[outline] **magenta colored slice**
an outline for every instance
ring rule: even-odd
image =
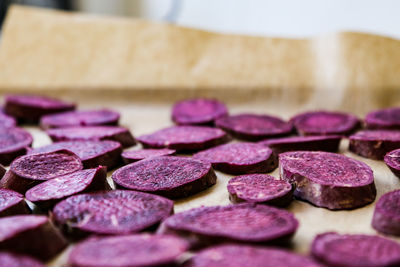
[[[175,123],[183,125],[213,124],[214,120],[220,117],[227,115],[228,112],[226,106],[221,102],[217,100],[213,99],[198,98],[194,99],[185,100],[178,102],[173,106],[172,113],[172,119]]]
[[[292,201],[293,195],[293,189],[291,184],[283,180],[276,179],[272,176],[265,174],[249,174],[235,177],[229,180],[227,187],[230,196],[230,200],[234,203],[246,202],[272,205],[279,206],[287,206]]]
[[[373,111],[367,114],[366,118],[365,119],[366,126],[371,129],[400,129],[400,108],[398,107],[392,107],[394,108],[389,108]]]
[[[264,205],[259,205],[251,203],[245,203],[236,205],[222,206],[213,206],[196,208],[175,214],[163,221],[158,231],[160,233],[175,234],[189,239],[194,247],[231,241],[247,243],[272,243],[287,242],[295,232],[298,226],[298,222],[293,215],[293,214],[284,210]]]
[[[295,254],[286,250],[275,248],[268,248],[236,244],[225,244],[204,249],[192,257],[188,263],[183,266],[186,267],[242,267],[246,266],[259,267],[322,267],[324,266],[305,256]]]
[[[293,151],[295,152],[286,152],[279,155],[280,173],[281,179],[288,181],[296,186],[294,193],[296,197],[309,202],[317,206],[334,210],[341,209],[352,209],[364,206],[374,201],[376,194],[376,190],[374,182],[373,172],[369,166],[362,162],[339,154],[327,152]]]
[[[179,257],[189,248],[189,244],[185,240],[178,237],[165,235],[153,235],[146,233],[142,234],[107,237],[93,237],[77,244],[71,252],[68,261],[71,266],[78,267],[92,267],[105,266],[109,267],[134,266],[173,266],[177,265]]]
[[[263,145],[252,143],[230,143],[228,144],[222,145],[199,152],[193,155],[193,158],[196,159],[211,163],[214,169],[231,174],[238,174],[261,173],[273,171],[277,166],[277,160],[271,149]]]
[[[326,111],[310,111],[312,112],[307,112],[297,115],[291,119],[293,123],[299,134],[304,135],[346,135],[350,134],[360,127],[360,120],[356,117],[350,114],[340,112]]]
[[[120,143],[115,141],[103,140],[105,141],[68,141],[53,143],[42,147],[36,148],[28,152],[28,154],[35,154],[47,152],[51,152],[56,151],[61,149],[65,149],[69,150],[77,155],[82,161],[84,168],[95,168],[100,165],[102,166],[106,166],[108,170],[110,170],[120,164],[121,160],[122,147]]]
[[[400,190],[394,190],[396,191],[389,192],[381,196],[381,197],[376,204],[372,221],[372,227],[378,231],[385,234],[397,236],[400,236]]]
[[[0,217],[4,217],[9,216],[21,214],[26,214],[30,213],[30,211],[24,199],[23,195],[16,192],[8,189],[0,188]]]
[[[79,235],[92,233],[99,234],[125,234],[137,232],[144,230],[157,224],[173,213],[173,201],[156,195],[140,192],[125,190],[113,190],[111,191],[82,194],[72,196],[62,201],[55,206],[53,210],[53,216],[56,223],[69,233],[75,235]]]
[[[94,141],[105,140],[117,141],[124,147],[132,146],[136,143],[132,135],[128,129],[123,127],[113,126],[90,126],[86,127],[76,127],[60,128],[50,129],[46,131],[47,133],[54,142],[67,141],[86,141],[90,140]]]
[[[218,128],[214,128],[201,126],[175,126],[166,128],[147,135],[142,135],[136,139],[145,147],[154,148],[167,148],[174,149],[178,151],[189,151],[200,150],[226,143],[229,139],[226,133]]]
[[[210,163],[195,160],[185,157],[164,156],[146,159],[136,162],[123,167],[115,171],[112,175],[113,181],[120,187],[139,191],[157,194],[172,199],[187,197],[204,190],[215,184],[217,178],[212,168]]]
[[[9,165],[16,157],[26,154],[27,148],[31,146],[33,141],[32,135],[23,129],[15,127],[9,128],[0,128],[0,164]]]
[[[356,234],[352,235],[342,235],[331,232],[317,235],[312,244],[312,255],[316,258],[329,266],[368,267],[377,267],[400,266],[400,244],[394,241],[377,236]]]
[[[396,149],[388,153],[384,156],[384,161],[386,164],[395,175],[400,178],[400,149]]]
[[[124,151],[121,155],[125,163],[127,164],[131,163],[148,158],[159,156],[166,156],[175,154],[176,151],[172,149],[140,149],[138,150],[132,150]]]
[[[40,121],[41,127],[45,129],[52,128],[57,128],[77,126],[88,126],[111,125],[117,125],[120,117],[119,113],[111,110],[105,109],[98,110],[85,110],[71,111],[60,113],[43,116]]]
[[[6,252],[0,252],[0,266],[5,267],[46,267],[42,263],[35,259],[24,255]]]
[[[241,114],[239,115],[234,115],[222,117],[215,121],[216,126],[226,131],[236,138],[253,141],[265,139],[271,137],[275,137],[287,135],[291,133],[293,128],[291,124],[279,118],[272,116],[267,115],[247,114]]]
[[[8,115],[1,111],[0,112],[0,128],[6,128],[15,127],[17,124],[16,119],[11,116]]]

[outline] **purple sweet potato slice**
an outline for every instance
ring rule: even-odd
[[[229,193],[229,197],[232,203],[248,202],[252,203],[267,204],[277,206],[286,206],[293,200],[293,188],[291,184],[286,181],[276,179],[272,176],[265,174],[249,174],[235,177],[229,180],[227,187]]]
[[[15,127],[17,124],[16,119],[13,117],[6,114],[2,111],[0,111],[0,128],[8,128]]]
[[[228,113],[226,106],[221,102],[217,100],[213,99],[198,98],[194,99],[185,100],[178,102],[173,106],[172,113],[172,119],[176,124],[185,125],[213,124],[214,120],[220,117],[227,115]]]
[[[361,124],[359,119],[353,115],[345,113],[340,112],[326,111],[313,111],[302,113],[297,115],[291,119],[298,133],[302,135],[346,135],[350,134],[360,127]]]
[[[175,234],[188,239],[194,248],[218,243],[229,242],[258,243],[258,244],[273,243],[275,244],[288,242],[298,227],[298,223],[293,214],[284,210],[265,205],[260,205],[252,203],[243,203],[234,205],[204,207],[196,208],[173,215],[162,222],[157,233]]]
[[[193,158],[196,159],[211,163],[214,169],[231,174],[263,173],[272,171],[276,168],[278,164],[276,156],[271,149],[261,144],[249,143],[230,143],[228,144],[222,145],[199,152],[193,155]]]
[[[395,175],[400,178],[400,149],[396,149],[388,153],[384,156],[384,161],[386,164]]]
[[[24,196],[14,191],[8,189],[0,188],[0,217],[4,217],[9,216],[21,214],[26,214],[30,213],[30,211],[24,199]]]
[[[161,156],[142,160],[125,166],[115,171],[112,175],[112,180],[120,187],[145,192],[157,194],[172,199],[187,197],[204,190],[215,184],[217,178],[210,163],[191,159],[192,158],[169,156]]]
[[[56,205],[53,210],[53,217],[56,223],[63,227],[64,231],[72,235],[79,236],[90,233],[103,234],[125,234],[137,232],[144,230],[155,225],[173,213],[173,201],[156,195],[140,192],[125,190],[113,190],[102,192],[82,194],[69,197]]]
[[[94,141],[105,140],[110,140],[119,142],[123,147],[128,147],[132,146],[136,144],[136,142],[129,130],[129,129],[123,127],[113,126],[89,126],[87,127],[76,127],[60,128],[50,129],[46,131],[47,133],[54,142],[67,141],[77,141],[90,140]]]
[[[106,166],[109,171],[121,163],[121,158],[122,148],[120,143],[115,141],[103,140],[105,141],[68,141],[53,143],[42,147],[36,148],[28,152],[28,154],[33,154],[56,151],[61,149],[65,149],[69,150],[77,155],[82,161],[84,168],[94,168],[100,165],[102,166]]]
[[[192,151],[205,149],[225,143],[230,140],[228,136],[222,129],[200,126],[173,126],[155,132],[151,134],[141,136],[136,139],[145,147],[152,148],[167,148],[174,149],[178,151]]]
[[[311,251],[313,256],[329,266],[336,267],[377,267],[400,266],[400,245],[394,241],[379,236],[356,234],[351,234],[343,235],[332,232],[328,232],[316,236],[312,244]]]
[[[293,127],[292,124],[274,116],[253,114],[240,114],[238,115],[225,116],[220,118],[215,121],[216,126],[226,131],[236,138],[253,141],[261,140],[272,137],[276,137],[288,135],[292,132]]]
[[[105,109],[101,109],[97,110],[85,110],[71,111],[60,113],[43,116],[40,121],[41,127],[45,129],[52,128],[57,128],[77,126],[88,126],[111,125],[117,125],[120,117],[119,113],[111,110]]]
[[[4,165],[8,165],[17,157],[26,154],[27,148],[31,146],[33,139],[30,133],[21,128],[13,127],[9,128],[0,128],[0,163]]]
[[[189,248],[188,242],[181,238],[169,235],[154,235],[146,233],[140,234],[120,236],[104,237],[94,237],[77,244],[70,253],[68,262],[71,267],[96,267],[100,266],[115,267],[119,267],[123,266],[127,267],[158,266],[175,266],[179,257]]]
[[[63,250],[67,245],[65,240],[57,228],[54,227],[46,216],[32,215],[17,215],[9,217],[0,218],[0,250],[7,250],[11,252],[25,254],[45,261],[50,259]]]
[[[322,136],[300,136],[286,137],[261,141],[260,143],[269,147],[277,154],[289,151],[319,151],[336,152],[338,151],[340,142],[342,137],[335,135],[326,135]]]
[[[163,156],[174,155],[176,151],[177,150],[163,148],[165,149],[144,149],[132,150],[124,151],[121,155],[125,163],[127,164],[131,163],[148,158],[159,156]]]
[[[92,169],[87,169],[78,171],[62,176],[46,181],[28,190],[25,195],[27,200],[32,202],[44,210],[52,208],[56,203],[70,196],[82,193],[111,189],[107,181],[107,171],[106,167],[99,166],[99,167]]]
[[[310,258],[305,256],[295,254],[286,250],[275,248],[266,248],[254,246],[235,244],[223,244],[225,245],[214,246],[201,251],[189,260],[183,267],[240,267],[248,266],[257,267],[321,267],[324,265],[321,265]]]
[[[372,227],[378,231],[385,234],[391,235],[400,236],[400,190],[394,190],[396,191],[389,192],[380,197],[375,207],[374,213],[372,221]]]
[[[31,95],[9,95],[5,97],[5,105],[4,109],[7,114],[12,116],[23,122],[30,122],[37,123],[41,117],[41,116],[49,114],[67,111],[75,109],[75,104],[64,102],[60,100],[43,96]]]
[[[69,174],[82,169],[83,167],[82,163],[78,156],[67,150],[57,150],[59,151],[21,156],[12,162],[10,169],[0,181],[0,188],[8,188],[23,194],[30,188],[44,181],[52,179],[64,175]]]
[[[387,153],[400,147],[400,130],[363,130],[354,134],[349,137],[349,150],[358,155],[371,159],[382,160]]]
[[[24,255],[7,252],[0,252],[0,266],[3,267],[46,267],[43,264],[34,258],[27,256]]]
[[[364,121],[368,129],[400,129],[400,108],[398,107],[392,107],[394,108],[389,108],[372,111],[373,112],[368,113]]]
[[[296,152],[286,152],[279,155],[280,173],[281,179],[288,181],[296,186],[294,193],[295,197],[309,202],[317,206],[334,210],[345,209],[352,209],[364,206],[374,201],[376,194],[376,190],[374,182],[373,172],[369,166],[362,162],[339,154],[327,152],[294,151]]]

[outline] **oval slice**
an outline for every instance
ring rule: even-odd
[[[226,133],[220,129],[201,126],[174,126],[160,130],[148,135],[142,135],[136,139],[145,147],[154,148],[167,148],[174,149],[178,151],[188,151],[201,150],[227,142],[229,139]]]
[[[25,254],[45,261],[51,259],[65,248],[67,244],[60,232],[52,225],[46,216],[32,215],[18,215],[10,217],[0,218],[0,250],[6,250],[17,253]]]
[[[400,149],[396,149],[388,153],[384,156],[384,161],[386,164],[395,175],[400,178]]]
[[[0,252],[0,266],[5,267],[46,267],[42,263],[33,258],[26,256],[18,254],[6,252]]]
[[[52,179],[64,175],[69,174],[82,169],[83,167],[82,163],[78,156],[67,150],[59,150],[52,152],[21,156],[12,162],[10,169],[0,181],[0,187],[11,189],[20,193],[24,193],[29,189],[43,181]]]
[[[163,221],[158,231],[160,233],[173,234],[186,237],[192,242],[192,246],[196,247],[232,241],[236,242],[253,243],[272,243],[287,242],[295,232],[298,226],[298,221],[294,218],[293,214],[281,209],[274,208],[266,205],[259,205],[251,203],[245,203],[236,205],[204,207],[196,208],[179,213],[172,216]]]
[[[221,102],[217,100],[213,99],[199,98],[191,99],[185,100],[178,102],[173,106],[172,113],[172,120],[176,123],[182,125],[213,124],[214,120],[220,117],[227,115],[228,112],[226,106]]]
[[[265,139],[271,137],[275,137],[287,135],[291,133],[293,128],[290,123],[286,122],[279,118],[267,115],[249,114],[240,114],[238,115],[234,115],[222,117],[215,121],[216,126],[226,131],[236,138],[253,141]]]
[[[123,127],[113,126],[90,126],[86,127],[74,127],[49,129],[46,132],[54,142],[67,141],[82,141],[93,140],[91,141],[107,140],[116,141],[120,143],[123,147],[127,147],[135,145],[136,143],[132,135],[128,129]]]
[[[246,202],[272,205],[279,206],[287,206],[292,201],[293,195],[293,189],[291,184],[285,181],[276,179],[272,176],[264,174],[249,174],[235,177],[229,180],[227,187],[230,197],[231,202],[235,203]]]
[[[25,195],[26,199],[37,205],[44,210],[51,208],[58,202],[70,196],[80,193],[111,189],[107,181],[107,171],[106,167],[99,166],[98,168],[81,170],[46,181],[28,190]]]
[[[274,153],[278,154],[289,151],[301,151],[299,150],[308,151],[318,151],[337,152],[339,148],[340,142],[342,137],[335,135],[330,135],[328,136],[299,136],[287,137],[272,139],[265,140],[260,142],[260,144],[265,145],[272,149]]]
[[[373,111],[367,114],[365,121],[366,126],[371,129],[400,129],[400,108],[398,107],[394,107],[392,108],[381,109],[379,110]]]
[[[124,151],[121,155],[125,163],[127,164],[131,163],[148,158],[160,156],[166,156],[175,154],[176,150],[170,149],[139,149],[137,150],[132,150]]]
[[[106,166],[108,171],[121,164],[121,158],[122,148],[120,143],[115,141],[110,141],[106,140],[104,141],[68,141],[53,143],[42,147],[36,148],[28,152],[28,154],[35,154],[47,152],[51,152],[63,149],[69,150],[77,155],[81,160],[85,168],[95,168],[100,165],[102,166]]]
[[[9,216],[21,214],[26,214],[30,213],[30,211],[24,199],[24,196],[14,191],[8,189],[0,188],[0,217],[4,217]]]
[[[192,257],[188,263],[183,266],[188,267],[219,267],[223,266],[238,267],[250,266],[257,267],[323,267],[306,256],[298,255],[282,249],[272,248],[265,248],[261,247],[235,244],[227,244],[225,245],[221,245],[208,248],[201,251]]]
[[[373,173],[370,167],[364,163],[340,154],[325,152],[296,151],[279,154],[280,172],[281,179],[288,181],[296,186],[294,193],[296,197],[309,202],[317,206],[334,210],[343,209],[352,209],[364,206],[374,201],[376,194]]]
[[[17,157],[26,154],[27,148],[31,146],[33,141],[32,135],[23,129],[15,127],[10,128],[0,128],[0,164],[8,165]]]
[[[238,174],[261,173],[269,172],[275,169],[278,164],[277,159],[270,148],[259,144],[249,143],[231,143],[222,145],[199,152],[193,155],[193,158],[196,159],[211,163],[214,169],[230,174]]]
[[[41,127],[45,129],[52,128],[57,128],[77,126],[87,126],[110,125],[117,125],[120,117],[119,113],[111,110],[105,109],[98,110],[85,110],[71,111],[54,114],[43,116],[40,121]]]
[[[361,124],[358,118],[350,114],[340,112],[326,111],[310,111],[312,112],[307,112],[297,115],[291,119],[298,133],[302,135],[346,135],[350,134],[360,127]]]
[[[56,223],[62,226],[67,233],[74,235],[79,235],[91,233],[100,234],[125,234],[137,232],[144,230],[155,225],[173,213],[173,201],[156,195],[139,192],[124,190],[113,190],[104,192],[81,194],[67,198],[56,205],[53,210],[53,216]]]
[[[7,95],[5,98],[5,107],[4,109],[6,113],[24,122],[32,122],[36,123],[43,115],[73,110],[75,109],[75,104],[64,102],[60,100],[48,97],[35,95]]]
[[[215,184],[217,178],[212,168],[210,163],[203,162],[184,157],[164,156],[142,160],[123,167],[115,171],[112,175],[113,180],[119,187],[140,191],[158,194],[173,199],[187,197],[204,190]]]
[[[400,147],[400,130],[365,130],[357,132],[349,137],[349,150],[361,156],[372,159],[382,160],[387,153]]]
[[[79,267],[95,267],[100,266],[117,267],[126,266],[124,267],[155,266],[175,266],[179,257],[189,248],[189,244],[185,240],[178,237],[165,235],[153,235],[147,234],[142,234],[107,237],[94,237],[77,244],[71,252],[68,261],[70,266]]]
[[[368,267],[375,267],[400,266],[400,244],[390,240],[377,236],[356,234],[352,235],[342,235],[332,232],[317,235],[312,244],[312,255],[329,266]]]
[[[391,235],[400,236],[400,190],[394,190],[396,191],[389,192],[381,196],[375,207],[374,213],[372,221],[372,227],[378,231],[382,233]]]
[[[1,111],[0,112],[0,128],[9,128],[14,127],[18,124],[17,123],[15,118],[8,115]]]

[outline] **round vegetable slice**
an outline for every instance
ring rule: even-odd
[[[378,231],[382,233],[391,235],[400,236],[400,190],[394,190],[396,191],[389,192],[381,196],[375,207],[374,213],[372,221],[372,227]]]
[[[105,140],[110,140],[119,142],[123,147],[127,147],[135,145],[136,143],[132,135],[128,129],[123,127],[113,126],[90,126],[86,127],[74,127],[49,129],[46,132],[54,142],[67,141],[77,141],[90,140],[94,141]]]
[[[259,205],[251,203],[244,203],[235,205],[204,207],[196,208],[173,215],[162,222],[158,231],[159,233],[174,234],[188,238],[192,243],[193,247],[232,241],[250,243],[272,243],[287,242],[295,232],[298,226],[298,221],[294,218],[293,214],[281,209],[274,208],[266,205]]]
[[[222,145],[199,152],[193,155],[193,158],[196,159],[211,163],[214,169],[231,174],[237,174],[260,173],[269,172],[275,169],[278,165],[277,158],[270,148],[267,147],[260,144],[248,143],[230,143],[228,144]]]
[[[400,148],[400,131],[392,130],[363,130],[354,134],[349,137],[349,150],[359,155],[364,157],[378,160],[382,160],[387,153],[395,149]]]
[[[226,131],[236,138],[253,141],[265,139],[271,137],[275,137],[287,135],[291,133],[293,128],[291,124],[282,120],[279,118],[267,115],[249,114],[240,114],[238,115],[234,115],[222,117],[215,121],[216,126]]]
[[[226,133],[220,129],[201,126],[175,126],[163,129],[151,134],[138,137],[137,139],[144,147],[157,148],[169,148],[182,151],[188,151],[201,150],[227,142],[229,139]]]
[[[356,234],[350,235],[342,235],[332,232],[317,235],[312,244],[312,255],[321,261],[331,266],[356,267],[373,267],[400,266],[400,244],[390,240],[377,236]]]
[[[98,110],[85,110],[71,111],[60,113],[43,116],[40,121],[41,127],[45,129],[50,128],[56,128],[76,126],[87,126],[110,125],[117,125],[120,117],[119,113],[111,110],[105,109]]]
[[[264,174],[249,174],[235,177],[229,180],[227,188],[229,193],[231,202],[235,203],[246,202],[265,204],[280,206],[287,206],[292,201],[293,195],[293,189],[291,184],[285,181],[276,179],[272,176]]]
[[[377,110],[372,112],[368,113],[365,119],[366,126],[371,129],[400,129],[400,108],[398,107],[392,107],[394,108],[389,108]]]
[[[168,266],[175,265],[179,257],[189,248],[189,244],[185,240],[178,237],[165,235],[152,235],[147,233],[142,234],[107,237],[94,237],[77,244],[72,250],[68,261],[71,266],[78,267],[96,267],[100,266],[115,267],[119,267],[123,266],[127,267],[156,266]]]
[[[23,129],[15,127],[10,128],[0,128],[0,163],[4,165],[9,165],[16,157],[26,154],[27,148],[31,146],[33,141],[32,135]]]
[[[15,119],[15,118],[12,117],[8,115],[1,111],[0,112],[0,128],[8,128],[15,127],[17,123]]]
[[[57,228],[54,227],[46,216],[32,215],[18,215],[10,217],[0,218],[0,250],[6,250],[12,252],[30,255],[31,256],[43,260],[49,260],[64,249],[67,245],[65,240]]]
[[[0,188],[0,217],[4,217],[13,215],[22,214],[26,214],[30,213],[30,211],[24,199],[24,196],[14,191],[8,189]]]
[[[58,202],[68,197],[79,193],[111,189],[107,181],[107,171],[106,167],[99,166],[98,168],[81,170],[46,181],[28,190],[25,195],[27,200],[29,200],[43,209],[48,209],[54,206]]]
[[[339,146],[342,136],[329,135],[327,136],[300,136],[286,137],[261,141],[260,144],[265,145],[269,147],[277,154],[289,151],[297,151],[301,150],[306,151],[317,151],[338,152]]]
[[[217,178],[212,168],[210,163],[199,161],[183,157],[163,156],[142,160],[125,166],[117,170],[112,174],[112,178],[115,183],[121,187],[139,191],[153,193],[173,199],[189,196],[204,190],[215,184]]]
[[[210,124],[214,123],[214,120],[220,117],[227,115],[228,112],[226,106],[221,102],[217,100],[213,99],[198,98],[194,99],[185,100],[178,102],[173,106],[172,113],[172,120],[176,123],[182,125]]]
[[[127,164],[131,163],[148,158],[159,156],[166,156],[175,154],[176,151],[172,149],[140,149],[138,150],[132,150],[124,151],[121,155],[125,163]]]
[[[62,201],[55,206],[53,210],[53,216],[56,223],[62,226],[66,232],[76,236],[89,233],[104,234],[125,234],[137,232],[144,230],[155,225],[173,213],[173,201],[156,195],[133,191],[125,190],[113,190],[111,191],[82,194],[72,196]]]
[[[323,267],[320,264],[305,256],[295,254],[285,250],[276,248],[265,248],[261,247],[235,244],[226,244],[208,248],[201,251],[192,257],[188,263],[183,266],[188,267],[241,267],[245,266],[262,267]]]
[[[5,267],[46,267],[43,264],[35,259],[28,256],[13,253],[5,252],[0,252],[0,266]]]
[[[12,162],[10,169],[0,181],[0,187],[11,189],[20,193],[24,193],[29,189],[43,181],[48,180],[80,170],[83,168],[81,160],[73,152],[66,150],[60,150],[52,152],[21,156]]]
[[[63,102],[63,101],[43,96],[33,95],[7,95],[5,98],[5,107],[4,109],[6,113],[22,121],[27,122],[32,122],[36,123],[43,115],[73,110],[75,109],[75,104]]]
[[[388,153],[384,156],[384,161],[386,164],[395,175],[400,178],[400,149],[396,149]]]
[[[324,152],[294,151],[296,152],[286,152],[279,155],[280,169],[281,179],[288,181],[296,186],[294,193],[296,197],[309,202],[317,206],[334,210],[341,209],[351,209],[361,207],[373,202],[376,196],[376,190],[374,182],[373,172],[369,166],[362,162],[336,153]]]
[[[110,170],[117,166],[121,163],[121,158],[122,148],[120,143],[115,141],[103,140],[105,141],[68,141],[53,143],[42,147],[36,148],[28,152],[28,154],[35,154],[47,152],[51,152],[56,151],[62,149],[66,149],[71,151],[77,155],[81,160],[85,168],[95,168],[100,165],[105,166]]]
[[[302,135],[346,135],[350,134],[360,127],[361,124],[358,118],[350,114],[340,112],[326,111],[310,111],[312,112],[307,112],[297,115],[291,119],[297,131]]]

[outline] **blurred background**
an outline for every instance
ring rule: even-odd
[[[250,1],[238,0],[109,0],[0,0],[0,23],[4,19],[8,6],[13,3],[30,5],[99,14],[104,14],[143,18],[161,21],[167,21],[181,25],[227,33],[237,33],[286,37],[307,37],[341,30],[369,32],[400,38],[400,17],[397,13],[400,9],[400,1],[394,0],[327,0],[323,1],[317,0],[304,0],[300,1],[284,0],[279,1],[269,0],[254,0]]]

